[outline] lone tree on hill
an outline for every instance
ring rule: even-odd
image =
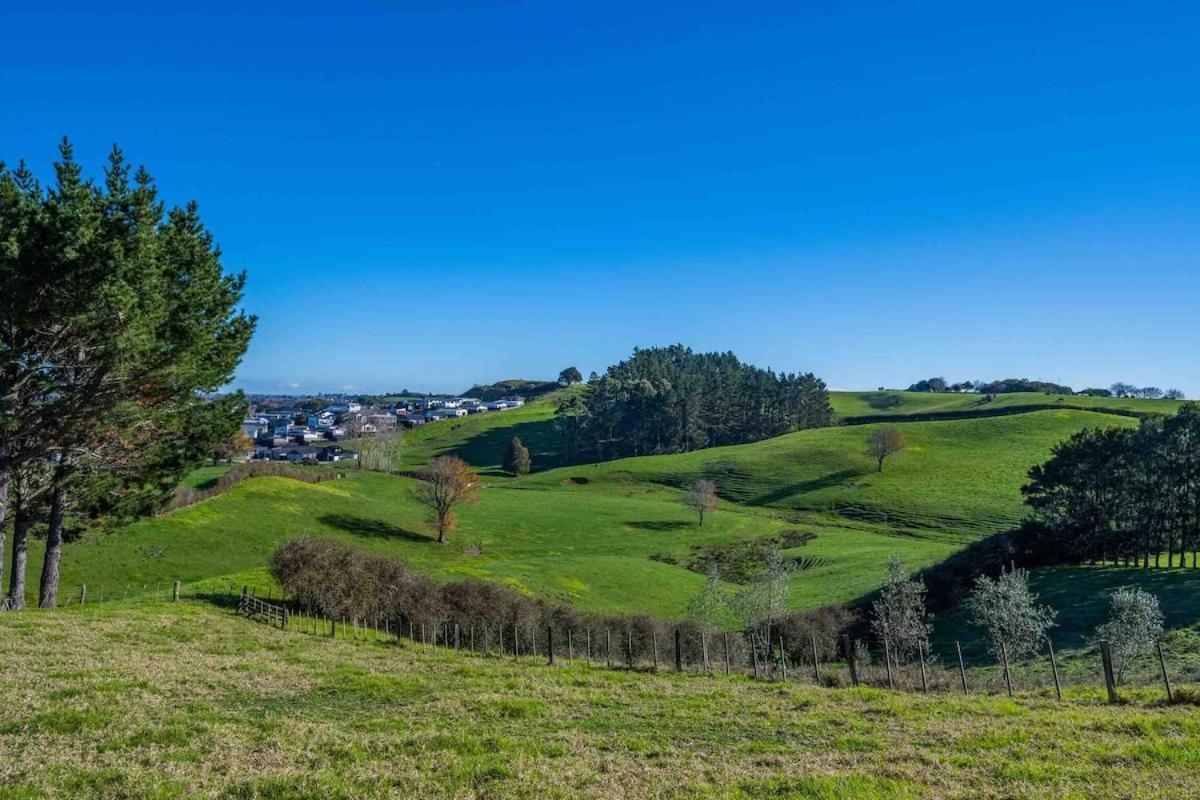
[[[571,366],[561,371],[558,377],[558,383],[565,385],[569,385],[582,382],[582,375],[577,367]]]
[[[523,444],[519,437],[513,437],[508,446],[504,460],[504,469],[514,475],[524,475],[529,473],[531,469],[531,459],[529,451]]]
[[[867,438],[867,454],[877,459],[877,471],[882,472],[885,459],[906,449],[908,443],[901,430],[895,426],[886,426],[873,429]]]
[[[683,504],[699,515],[699,525],[703,527],[705,515],[716,510],[718,506],[715,485],[712,481],[701,479],[694,482],[683,495],[682,500]]]
[[[475,503],[478,498],[479,477],[463,459],[452,456],[443,456],[434,459],[417,475],[422,482],[415,493],[415,499],[429,510],[438,533],[438,543],[445,544],[447,535],[455,528],[457,521],[454,511],[455,506]]]

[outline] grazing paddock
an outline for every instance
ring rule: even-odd
[[[1132,691],[1125,705],[1108,706],[1096,689],[1072,691],[1061,705],[1043,693],[1002,697],[911,694],[869,688],[828,690],[800,684],[767,684],[738,677],[635,673],[464,655],[419,645],[321,638],[268,627],[207,603],[185,600],[178,603],[113,604],[0,616],[0,696],[0,796],[348,798],[353,797],[776,797],[861,798],[924,797],[1157,797],[1190,795],[1200,757],[1200,717],[1192,707],[1160,707],[1152,689]]]

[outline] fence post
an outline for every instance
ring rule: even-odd
[[[1047,636],[1047,641],[1056,695],[1056,699],[1060,701],[1062,700],[1061,688],[1059,674],[1057,668],[1055,653],[1051,640]]]
[[[814,682],[818,685],[820,683],[819,662],[817,646],[815,634],[810,634],[810,641],[812,650]]]
[[[1013,690],[1006,644],[1001,640],[1000,646],[1003,668],[1003,672],[1008,695],[1011,699],[1013,695]]]
[[[778,639],[779,645],[779,654],[781,667],[782,679],[785,683],[787,680],[787,659],[782,634],[780,634]]]
[[[627,665],[629,670],[632,671],[634,666],[633,639],[632,641],[632,630],[631,626],[627,626]]]
[[[1109,703],[1117,703],[1119,700],[1116,690],[1115,681],[1113,670],[1110,645],[1107,641],[1100,641],[1100,647],[1104,676]]]
[[[889,689],[895,689],[894,684],[891,660],[889,642],[888,638],[885,636],[883,639],[887,680]]]
[[[1167,697],[1168,703],[1173,705],[1173,695],[1163,653],[1161,646],[1161,642],[1156,642],[1156,649],[1159,661]]]
[[[968,694],[967,682],[964,663],[960,643],[957,639],[955,640],[961,684],[962,690],[964,694]]]
[[[454,639],[455,653],[457,654],[461,651],[460,642],[460,627],[458,623],[455,623],[454,628]]]
[[[178,602],[180,595],[180,581],[176,579],[173,583],[172,594],[172,602]]]
[[[681,632],[677,626],[674,631],[675,647],[675,667],[677,672],[682,672],[682,666]]]
[[[567,631],[568,643],[568,663],[573,662],[573,630],[569,627]]]
[[[725,666],[725,674],[728,675],[731,673],[731,665],[728,634],[726,630],[723,634],[723,646]]]
[[[611,629],[606,627],[606,667],[610,669],[612,665],[611,654]]]
[[[593,658],[591,634],[591,630],[590,627],[586,629],[586,646],[587,660],[589,665],[591,667]]]
[[[852,686],[858,686],[859,684],[857,668],[854,650],[851,643],[849,635],[843,635],[843,644],[849,668]]]
[[[923,644],[918,641],[918,646],[920,665],[920,669],[922,684],[922,692],[928,694],[928,686]]]
[[[86,584],[81,584],[80,599],[80,606],[86,602],[87,589]]]
[[[547,626],[548,652],[548,662],[552,667],[554,664],[554,649],[553,626]]]
[[[654,671],[659,670],[659,656],[657,644],[657,629],[653,627],[651,628],[652,635],[652,641],[653,659]]]

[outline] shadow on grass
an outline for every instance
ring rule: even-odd
[[[695,522],[671,521],[641,521],[631,521],[624,523],[630,527],[643,530],[659,532],[667,532],[676,531],[688,528],[697,527]]]
[[[342,514],[327,514],[317,518],[320,523],[360,536],[380,538],[399,539],[427,543],[433,541],[430,537],[401,528],[385,521]]]
[[[781,487],[771,492],[756,497],[747,501],[747,505],[770,505],[796,495],[809,493],[840,485],[852,478],[862,474],[859,470],[851,469],[844,469],[818,478]]]

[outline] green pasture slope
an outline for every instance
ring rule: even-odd
[[[279,541],[306,534],[328,535],[403,557],[438,577],[473,576],[502,581],[526,591],[600,611],[642,611],[679,616],[703,577],[686,567],[700,557],[696,550],[799,531],[813,538],[786,551],[802,568],[793,577],[793,604],[800,609],[856,599],[877,587],[887,556],[895,551],[916,567],[937,563],[970,541],[1015,524],[1023,512],[1018,488],[1028,467],[1044,459],[1055,442],[1086,426],[1135,424],[1130,418],[1063,410],[984,419],[905,423],[910,448],[879,473],[863,451],[868,427],[846,426],[800,432],[749,445],[548,470],[518,479],[488,474],[478,505],[462,510],[461,525],[448,546],[435,545],[424,515],[412,498],[411,479],[351,471],[344,480],[311,485],[282,478],[253,479],[193,507],[67,546],[62,578],[69,589],[86,582],[91,597],[129,593],[175,579],[193,582],[260,569]],[[679,501],[679,488],[700,475],[715,479],[723,498],[722,508],[701,527]],[[33,547],[34,575],[40,548]]]
[[[404,797],[573,798],[807,798],[833,800],[900,798],[1150,798],[1195,796],[1195,766],[1200,760],[1200,716],[1192,706],[1157,706],[1160,689],[1127,690],[1126,705],[1105,705],[1100,689],[1069,688],[1062,704],[1046,691],[1020,691],[1014,700],[998,695],[817,688],[803,680],[767,684],[739,676],[626,672],[543,660],[469,656],[419,645],[337,640],[267,627],[202,601],[117,603],[0,616],[0,798],[42,797],[331,799]]]
[[[1125,398],[1113,398],[1037,393],[1008,393],[995,395],[990,401],[983,395],[971,393],[933,393],[885,390],[861,392],[830,392],[830,401],[837,418],[886,415],[898,417],[937,414],[959,413],[965,415],[989,413],[1017,407],[1062,408],[1081,408],[1099,411],[1114,410],[1142,413],[1174,414],[1184,401]]]

